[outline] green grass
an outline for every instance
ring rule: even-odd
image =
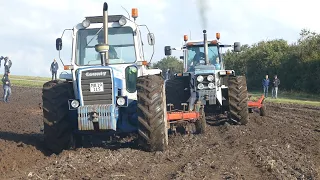
[[[29,87],[42,87],[44,83],[50,80],[51,80],[51,78],[43,77],[24,76],[12,75],[10,75],[10,79],[12,86]],[[4,75],[0,75],[2,78],[3,76]]]
[[[266,98],[266,102],[282,103],[293,104],[300,104],[316,106],[320,106],[320,95],[316,94],[311,94],[299,92],[294,92],[288,91],[290,92],[284,91],[278,91],[278,97],[277,99],[273,99],[272,97],[271,90],[268,94],[268,98]],[[253,91],[248,93],[252,95],[252,100],[256,100],[257,98],[263,94],[263,92],[261,92]]]
[[[281,89],[280,88],[278,95],[278,99],[272,99],[271,96],[271,89],[269,92],[269,96],[266,100],[266,102],[283,103],[303,104],[307,105],[320,106],[320,95],[316,94],[310,94],[306,93],[296,92],[281,91]],[[42,87],[44,83],[52,79],[48,77],[41,77],[25,76],[11,75],[11,82],[13,86],[32,87]],[[253,95],[252,96],[251,100],[255,100],[263,94],[263,92],[253,91],[248,93]]]

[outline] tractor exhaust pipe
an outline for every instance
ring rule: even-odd
[[[206,30],[203,30],[204,43],[204,47],[205,59],[205,64],[208,65],[209,63],[208,52],[208,48],[207,37]]]
[[[103,9],[104,13],[103,11],[104,22],[103,24],[104,32],[104,42],[107,46],[108,44],[108,5],[105,1]],[[109,64],[109,51],[107,51],[105,53],[105,64]],[[107,49],[109,50],[109,48]]]
[[[103,66],[107,66],[105,65],[109,64],[109,53],[108,36],[108,5],[105,1],[103,8],[103,16],[104,20],[103,24],[104,34],[104,43],[99,44],[95,45],[95,49],[99,54],[100,52],[101,60],[101,65]]]

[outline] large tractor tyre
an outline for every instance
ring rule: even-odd
[[[72,83],[67,82],[63,81],[49,81],[43,85],[42,95],[43,105],[44,134],[44,139],[46,148],[50,151],[54,153],[58,154],[65,149],[69,148],[76,142],[72,141],[74,140],[72,132],[74,128],[71,124],[68,118],[69,110],[68,103],[68,99],[74,98]]]
[[[248,94],[247,89],[246,78],[243,76],[238,76],[236,77],[229,77],[228,81],[228,85],[229,107],[229,112],[230,118],[234,120],[243,125],[246,125],[248,121],[249,117],[248,106]]]
[[[137,83],[137,87],[138,109],[137,107],[138,115],[138,127],[139,139],[141,144],[146,151],[164,151],[168,144],[168,136],[166,106],[166,101],[164,87],[164,81],[162,77],[158,75],[149,75],[147,76],[143,76],[138,78]]]
[[[199,120],[197,120],[195,124],[196,128],[196,133],[199,134],[205,134],[206,130],[206,121],[205,112],[203,107],[201,107],[200,110],[200,114],[201,116]]]

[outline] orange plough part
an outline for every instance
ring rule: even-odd
[[[199,119],[200,115],[200,113],[195,111],[191,111],[189,112],[168,112],[167,115],[167,119],[168,121],[181,120],[190,120]]]
[[[264,100],[265,98],[265,96],[263,95],[256,101],[248,101],[248,107],[251,108],[261,108]]]

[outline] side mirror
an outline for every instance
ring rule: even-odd
[[[165,55],[168,56],[170,56],[172,53],[171,47],[169,46],[165,46],[164,51],[165,51]]]
[[[180,56],[180,59],[183,60],[184,58],[184,56]]]
[[[235,42],[234,45],[234,52],[241,52],[241,47],[240,42]]]
[[[148,39],[148,44],[152,46],[153,45],[155,44],[155,37],[153,33],[148,33],[147,37]]]
[[[60,51],[62,48],[62,39],[61,38],[57,38],[56,41],[56,50]]]

